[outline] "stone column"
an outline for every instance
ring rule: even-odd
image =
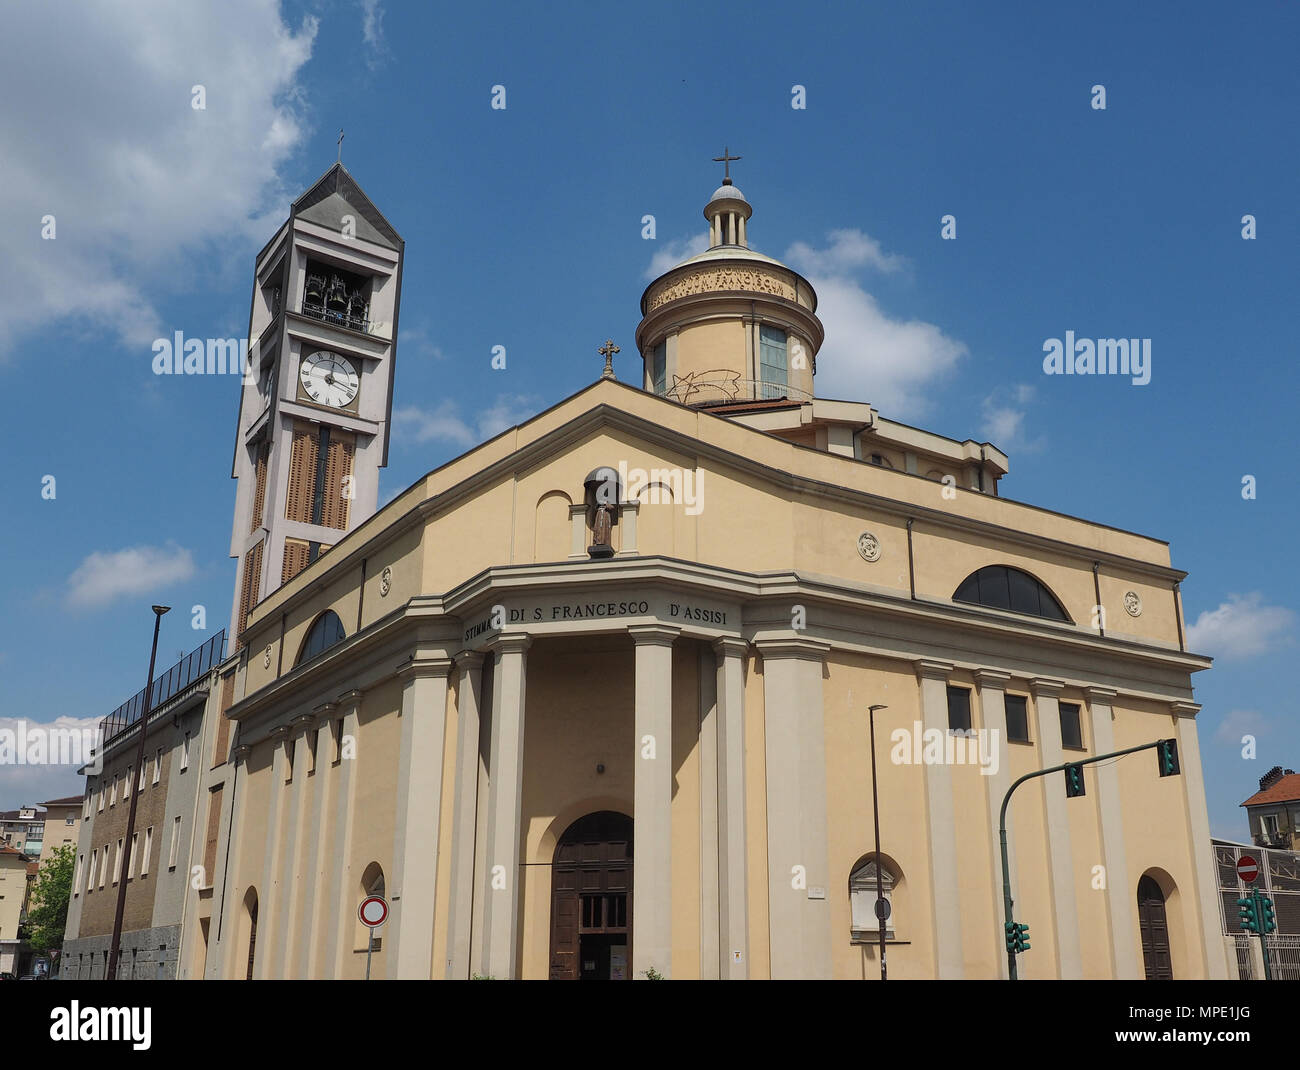
[[[721,638],[712,644],[716,655],[717,782],[717,808],[719,867],[719,910],[720,974],[723,979],[746,979],[748,975],[748,936],[745,759],[744,726],[744,669],[747,644],[741,639]]]
[[[283,920],[279,913],[278,883],[280,878],[282,846],[282,812],[286,790],[285,778],[290,727],[278,726],[270,732],[273,756],[266,826],[267,832],[261,883],[257,890],[259,906],[258,929],[258,948],[265,950],[255,955],[254,979],[277,979],[271,965]]]
[[[1192,850],[1193,876],[1196,907],[1194,916],[1199,919],[1199,930],[1204,948],[1207,978],[1224,980],[1230,976],[1220,933],[1217,882],[1211,840],[1195,716],[1202,709],[1199,704],[1188,702],[1175,702],[1170,704],[1170,712],[1176,719],[1176,735],[1181,779],[1184,787],[1189,839]],[[1251,940],[1253,946],[1259,940]]]
[[[1112,978],[1141,980],[1145,976],[1137,955],[1138,939],[1134,907],[1135,894],[1131,896],[1125,842],[1117,762],[1103,762],[1090,767],[1096,776],[1100,839],[1106,884],[1107,913],[1110,925]],[[1115,750],[1112,705],[1117,693],[1108,688],[1090,687],[1084,690],[1088,701],[1094,751],[1097,755]]]
[[[357,736],[362,692],[353,690],[339,697],[338,703],[342,716],[342,731],[339,742],[340,756],[334,801],[335,809],[335,835],[332,850],[333,863],[329,891],[330,913],[327,917],[330,927],[324,962],[331,970],[333,977],[340,978],[346,975],[346,968],[353,951],[352,942],[359,899],[352,884],[353,876],[351,856],[356,787],[356,768],[355,741]]]
[[[306,941],[304,934],[297,930],[300,923],[298,901],[303,891],[301,870],[304,859],[301,820],[308,777],[308,732],[313,721],[309,713],[292,718],[290,738],[286,742],[286,747],[292,747],[293,763],[293,781],[287,788],[288,804],[282,872],[277,890],[277,914],[280,919],[274,951],[273,977],[277,979],[294,979],[297,975],[292,960],[291,949]]]
[[[387,966],[390,979],[430,980],[431,976],[441,816],[442,781],[448,681],[453,662],[446,658],[417,659],[397,673],[403,684],[401,711],[401,738],[398,767],[390,907]]]
[[[964,972],[959,875],[956,848],[956,817],[954,808],[950,769],[947,764],[927,764],[922,766],[927,806],[929,859],[931,892],[931,921],[934,938],[934,959],[935,977],[942,979],[963,978]],[[924,731],[936,730],[946,740],[949,730],[947,698],[947,681],[954,667],[950,663],[923,660],[914,663],[919,680]]]
[[[999,928],[989,936],[994,942],[1000,978],[1008,978],[1005,940],[998,939],[1005,914],[999,828],[1002,801],[1012,781],[1005,709],[1005,686],[1010,678],[1007,673],[979,668],[973,673],[978,690],[984,730],[994,734],[997,772],[983,776],[990,833],[994,916]],[[1013,830],[1009,806],[1007,822],[1008,861],[1013,902],[1017,885]]]
[[[488,833],[486,904],[484,914],[484,947],[485,973],[497,979],[512,979],[516,977],[520,875],[520,844],[526,679],[526,652],[532,640],[525,634],[502,634],[491,645],[497,655],[494,680],[491,737]]]
[[[1058,961],[1058,978],[1063,979],[1080,979],[1082,972],[1071,841],[1063,777],[1056,775],[1042,778],[1051,891],[1053,902],[1053,925]],[[1060,681],[1035,678],[1030,682],[1036,707],[1043,767],[1057,766],[1065,761],[1060,728],[1059,696],[1064,687]]]
[[[721,975],[719,875],[720,865],[719,836],[719,772],[718,749],[717,672],[713,652],[701,646],[699,650],[699,726],[700,857],[700,978],[706,980],[719,979]]]
[[[831,933],[828,894],[829,874],[822,671],[829,644],[804,638],[757,640],[763,658],[766,752],[771,979],[831,978]]]
[[[672,645],[680,629],[659,625],[637,625],[627,629],[635,645],[634,764],[634,819],[635,853],[633,870],[632,977],[640,980],[651,967],[665,978],[672,977],[671,944],[671,799],[673,772],[672,731]]]
[[[471,923],[474,900],[474,861],[480,750],[480,707],[484,656],[481,652],[466,650],[455,655],[454,660],[458,673],[457,706],[457,750],[452,827],[450,897],[448,919],[447,961],[445,971],[446,979],[466,979],[470,977]]]
[[[303,910],[304,927],[297,951],[299,977],[314,979],[322,976],[319,947],[325,939],[325,905],[323,891],[328,879],[327,871],[332,850],[327,840],[327,825],[330,808],[331,789],[334,779],[331,767],[333,756],[332,725],[337,706],[330,702],[313,710],[316,752],[312,807],[309,818]]]

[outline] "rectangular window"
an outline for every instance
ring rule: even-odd
[[[122,798],[125,803],[129,797],[130,789],[133,780],[133,766],[128,766],[123,780],[122,789]]]
[[[765,325],[759,325],[759,349],[760,377],[762,385],[761,397],[766,398],[775,398],[784,396],[787,383],[787,337],[785,331]]]
[[[139,833],[133,833],[131,841],[131,846],[128,861],[126,877],[129,882],[134,877],[137,851],[138,847]]]
[[[177,861],[181,831],[181,816],[175,816],[173,823],[173,833],[170,848],[168,866],[169,870],[175,868]]]
[[[84,854],[78,854],[72,887],[74,896],[80,891],[81,879],[84,866]]]
[[[1082,737],[1080,717],[1080,708],[1078,704],[1061,702],[1059,706],[1062,746],[1071,749],[1084,749]]]
[[[1030,743],[1028,723],[1027,696],[1006,694],[1005,699],[1006,727],[1008,741]]]
[[[86,892],[90,893],[93,889],[98,861],[98,849],[92,849],[92,856],[88,872],[86,888]]]
[[[219,842],[219,830],[220,826],[224,785],[219,785],[210,790],[205,841],[202,879],[205,887],[213,885],[213,876],[216,870]]]
[[[105,803],[105,792],[102,786],[101,786],[98,792],[97,812],[103,812]]]
[[[181,772],[186,771],[188,767],[190,746],[190,732],[187,731],[184,735],[182,744],[180,764],[179,768]]]
[[[114,858],[112,884],[116,885],[121,877],[123,848],[124,846],[124,839],[118,838],[117,843],[116,850]]]
[[[84,801],[83,816],[83,820],[89,821],[92,811],[93,797],[90,791],[88,790]]]
[[[142,793],[146,785],[148,761],[148,756],[146,755],[143,760],[139,773],[139,777],[137,785],[137,794]]]
[[[666,342],[662,342],[652,350],[651,366],[652,388],[655,395],[664,396],[666,383]]]
[[[153,826],[149,826],[146,830],[145,835],[144,845],[141,868],[141,877],[148,875],[153,835]]]
[[[111,785],[111,789],[109,805],[110,807],[115,806],[116,801],[118,777],[114,776]],[[102,795],[100,809],[103,810]]]
[[[76,818],[70,813],[65,816],[65,826],[74,826]]]
[[[957,731],[969,731],[971,727],[971,717],[970,690],[962,687],[948,686],[947,693],[949,730]]]
[[[151,781],[155,785],[159,784],[160,779],[162,758],[163,752],[161,748],[156,751],[153,776]]]
[[[101,890],[104,887],[107,875],[110,849],[110,845],[106,843],[104,847],[100,862],[100,869],[98,885]]]

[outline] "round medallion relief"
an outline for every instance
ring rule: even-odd
[[[1134,591],[1130,590],[1125,593],[1123,600],[1125,609],[1129,615],[1136,618],[1141,615],[1142,609],[1142,602],[1140,596]]]
[[[385,567],[382,571],[380,579],[380,593],[381,597],[387,596],[390,590],[391,584],[392,571],[391,567]]]
[[[859,536],[857,544],[859,554],[868,562],[874,562],[880,559],[881,553],[881,547],[879,541],[875,535],[869,532],[864,532]]]

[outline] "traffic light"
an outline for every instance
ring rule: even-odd
[[[1007,952],[1020,953],[1030,949],[1028,924],[1007,922],[1004,927]]]
[[[1006,950],[1010,953],[1015,953],[1017,950],[1017,942],[1018,930],[1015,922],[1006,922],[1004,928]]]
[[[1256,933],[1260,932],[1259,918],[1256,912],[1256,905],[1253,896],[1245,898],[1240,898],[1236,901],[1239,908],[1239,920],[1242,929]]]
[[[1176,740],[1171,738],[1158,741],[1157,750],[1159,776],[1162,778],[1180,775],[1180,770]]]
[[[1029,926],[1023,923],[1017,925],[1017,952],[1023,952],[1030,949],[1029,936]]]
[[[1260,913],[1259,920],[1262,934],[1270,934],[1276,930],[1274,904],[1270,897],[1259,895],[1259,903]]]
[[[1083,776],[1083,768],[1081,764],[1067,764],[1064,769],[1067,799],[1086,795]]]

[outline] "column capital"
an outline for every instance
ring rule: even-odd
[[[307,727],[317,719],[313,713],[302,713],[291,718],[291,725],[301,728]]]
[[[986,687],[1003,690],[1011,678],[1010,674],[997,670],[980,668],[973,671],[972,675],[977,683],[982,688]]]
[[[397,678],[404,682],[414,679],[431,677],[436,678],[447,678],[454,664],[451,658],[423,658],[412,660],[398,670],[396,674]]]
[[[916,675],[921,679],[940,679],[946,681],[954,670],[954,663],[925,659],[920,659],[913,662]]]
[[[632,625],[625,630],[636,645],[652,645],[671,646],[676,638],[680,635],[681,628],[659,624]]]
[[[820,640],[798,637],[756,639],[753,644],[761,653],[765,662],[772,659],[790,658],[804,660],[823,661],[832,648],[830,644]]]
[[[1031,690],[1036,698],[1040,696],[1056,698],[1061,694],[1065,686],[1063,681],[1036,677],[1029,680]]]
[[[1114,689],[1097,686],[1086,686],[1083,690],[1090,703],[1099,704],[1110,705],[1119,693]]]
[[[738,637],[724,636],[714,640],[711,645],[717,656],[722,657],[742,657],[747,653],[749,645],[744,639]]]
[[[291,731],[290,725],[278,725],[270,729],[269,736],[273,741],[280,741],[287,737]]]
[[[232,758],[237,762],[245,762],[252,753],[252,747],[247,744],[242,744],[235,747],[231,752]]]
[[[317,706],[311,711],[311,715],[318,724],[325,724],[331,721],[338,710],[338,704],[333,702],[328,702]]]
[[[1171,715],[1178,717],[1194,717],[1199,713],[1202,708],[1202,704],[1183,701],[1176,701],[1171,703],[1169,707]]]
[[[517,632],[515,633],[501,633],[488,642],[485,649],[499,653],[525,653],[532,644],[532,637],[526,633]]]
[[[457,669],[463,673],[478,670],[482,665],[485,659],[485,652],[469,649],[465,649],[454,654],[452,659]]]

